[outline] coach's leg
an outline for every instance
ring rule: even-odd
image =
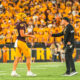
[[[74,49],[71,49],[69,56],[70,58],[70,65],[73,73],[73,71],[77,71],[75,69],[74,59],[73,61],[72,54]]]
[[[70,63],[69,58],[69,54],[68,50],[66,50],[65,55],[66,67],[67,68],[66,73],[69,74],[70,74]]]
[[[71,49],[70,54],[70,60],[71,70],[72,68],[71,76],[75,75],[79,72],[76,72],[75,67],[74,61],[72,57],[73,49]]]

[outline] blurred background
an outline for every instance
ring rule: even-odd
[[[26,40],[26,45],[27,43],[30,48],[30,51],[32,55],[32,61],[34,62],[36,61],[41,62],[48,61],[52,62],[53,61],[60,62],[64,62],[65,60],[64,56],[65,56],[63,48],[63,41],[64,37],[63,36],[54,38],[55,37],[50,37],[49,35],[53,33],[58,33],[60,32],[65,28],[60,25],[62,24],[60,24],[63,17],[68,17],[75,30],[75,49],[73,55],[74,60],[76,61],[80,61],[80,0],[0,0],[0,27],[2,27],[2,31],[0,31],[0,35],[4,35],[5,37],[2,39],[0,39],[0,62],[13,62],[14,58],[15,58],[16,52],[14,46],[14,44],[18,35],[16,28],[16,26],[19,22],[19,18],[17,14],[20,13],[25,13],[27,16],[27,21],[26,19],[27,27],[27,28],[25,32],[28,33],[35,35],[35,38],[27,37]],[[26,61],[25,60],[25,56],[21,57],[20,62]]]

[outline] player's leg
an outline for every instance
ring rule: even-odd
[[[31,71],[31,52],[27,45],[25,44],[27,43],[23,43],[23,47],[21,47],[23,53],[26,58],[26,65],[28,70],[27,75],[28,76],[36,76],[36,74],[33,74]]]
[[[21,51],[22,51],[24,56],[26,57],[26,62],[27,60],[26,65],[28,69],[29,72],[31,68],[31,55],[29,51],[29,49],[25,42],[19,41],[17,42],[19,42],[18,47],[19,45],[20,51],[18,48],[16,52],[19,53]],[[21,45],[22,45],[22,46],[21,47]],[[19,55],[19,54],[18,53],[18,55]]]
[[[28,71],[31,71],[31,57],[27,57],[26,60],[26,64]]]
[[[16,57],[16,58],[13,64],[13,71],[17,71],[16,70],[20,57]]]
[[[21,62],[23,62],[23,58],[21,57],[20,56],[19,62],[23,63]]]
[[[27,76],[36,76],[36,74],[32,73],[31,70],[31,57],[26,57],[26,61],[27,69],[28,69]]]
[[[20,48],[16,48],[16,59],[14,61],[13,66],[13,70],[11,74],[11,76],[21,76],[17,74],[16,71],[17,66],[20,58],[21,56],[21,52]]]
[[[20,76],[20,75],[16,73],[17,63],[18,65],[19,59],[21,57],[16,57],[16,58],[13,65],[13,70],[11,74],[11,76]]]

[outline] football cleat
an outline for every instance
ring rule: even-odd
[[[70,76],[71,75],[72,76],[78,74],[78,72],[75,71],[71,72]]]
[[[30,71],[31,72],[27,72],[27,76],[37,76],[37,75],[33,73]]]
[[[11,75],[13,77],[20,77],[20,75],[15,72],[12,72]]]
[[[61,76],[70,76],[72,75],[66,73]]]

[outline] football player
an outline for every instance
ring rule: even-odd
[[[16,59],[14,61],[13,68],[13,72],[12,70],[11,76],[20,76],[16,71],[17,66],[20,58],[21,56],[22,51],[23,53],[23,54],[26,58],[26,64],[28,71],[26,75],[29,76],[36,76],[36,74],[32,73],[31,70],[31,56],[30,51],[26,43],[25,38],[26,37],[33,37],[34,39],[34,36],[33,35],[29,35],[25,33],[26,27],[27,27],[26,22],[26,14],[22,13],[19,13],[18,16],[19,22],[16,28],[17,28],[18,34],[18,35],[17,39],[15,43],[16,51]]]

